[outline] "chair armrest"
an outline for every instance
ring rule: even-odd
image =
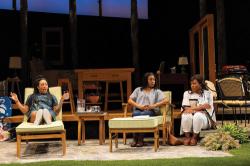
[[[127,111],[128,103],[122,103],[122,110],[124,114],[124,117],[127,117]]]
[[[124,117],[128,117],[128,111],[131,110],[132,110],[132,106],[130,104],[126,103],[122,103],[122,110],[124,114]]]
[[[222,101],[224,100],[214,100],[214,102],[212,103],[217,104],[221,104],[228,108],[230,108],[230,106],[229,106],[224,102]]]
[[[173,104],[169,104],[167,105],[167,104],[160,107],[162,113],[163,119],[163,123],[164,125],[168,123],[172,123],[173,119],[173,110],[175,107],[175,105]],[[169,106],[169,108],[167,111],[167,106]]]
[[[229,106],[225,103],[222,101],[221,105],[222,103],[225,107],[230,108],[230,106]]]

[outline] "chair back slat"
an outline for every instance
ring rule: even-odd
[[[220,90],[220,94],[222,99],[239,99],[239,100],[244,98],[245,96],[245,92],[243,83],[241,78],[240,77],[238,78],[230,77],[228,78],[224,78],[220,80],[217,81],[219,90]]]

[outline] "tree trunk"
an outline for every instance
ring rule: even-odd
[[[21,74],[22,76],[21,78],[25,86],[28,85],[29,75],[29,70],[28,72],[29,67],[27,62],[29,62],[28,53],[27,55],[28,43],[28,36],[27,21],[28,7],[27,0],[21,0],[20,7],[20,26],[21,48],[22,66],[22,70]]]
[[[200,0],[200,18],[204,17],[207,13],[207,0]]]
[[[16,0],[12,0],[12,10],[16,11]]]
[[[98,0],[99,6],[99,16],[102,17],[102,0]]]
[[[226,52],[226,40],[225,23],[225,19],[224,0],[216,0],[217,18],[217,39],[218,57],[218,64],[217,69],[220,74],[222,67],[222,66],[226,64],[227,63]]]
[[[78,66],[78,58],[77,41],[77,23],[76,6],[76,0],[69,0],[69,8],[70,6],[69,12],[70,16],[69,20],[70,24],[70,41],[72,62],[73,68],[77,68]]]
[[[133,60],[132,58],[134,69],[135,67],[135,80],[139,80],[140,80],[140,74],[139,57],[139,48],[138,31],[138,19],[137,4],[137,0],[131,0],[131,34],[132,50],[132,54]],[[136,83],[137,85],[138,81]]]

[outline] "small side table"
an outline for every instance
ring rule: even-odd
[[[107,113],[105,112],[88,112],[78,113],[77,111],[78,121],[78,145],[81,145],[81,139],[83,144],[84,142],[85,144],[85,121],[90,120],[99,120],[99,144],[101,145],[105,143],[105,122],[104,118]]]

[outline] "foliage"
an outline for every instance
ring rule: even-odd
[[[245,143],[249,142],[248,134],[246,128],[243,128],[239,126],[234,123],[227,123],[225,124],[221,127],[219,129],[220,131],[229,132],[232,137],[237,140],[239,140],[239,143]]]
[[[229,132],[224,132],[226,131],[217,130],[219,131],[215,133],[207,134],[201,141],[201,145],[206,147],[207,150],[221,150],[226,151],[230,149],[237,148],[241,147],[240,146],[239,141],[234,139],[230,134]]]

